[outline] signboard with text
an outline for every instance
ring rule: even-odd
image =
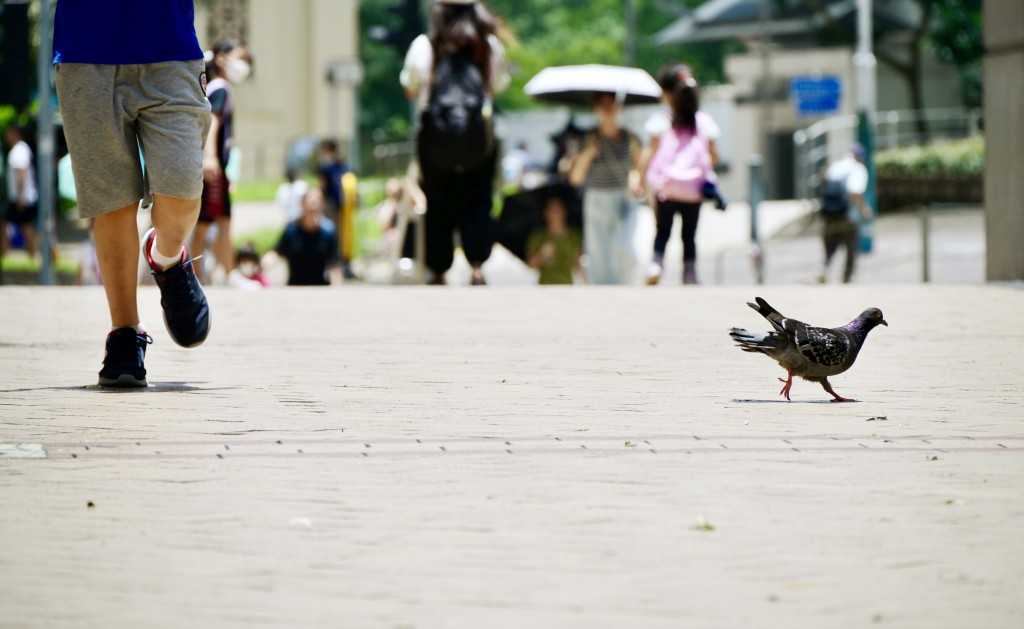
[[[842,93],[842,84],[839,77],[828,75],[820,76],[795,76],[790,79],[790,97],[794,103],[797,115],[801,117],[818,116],[825,116],[839,113]]]

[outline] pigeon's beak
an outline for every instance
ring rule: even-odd
[[[884,326],[888,327],[888,323],[883,319],[881,319],[879,323]]]

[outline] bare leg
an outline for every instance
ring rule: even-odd
[[[858,400],[846,398],[842,397],[834,391],[826,379],[825,381],[822,382],[822,385],[826,392],[827,392],[835,398],[831,402],[858,402]]]
[[[136,221],[137,203],[95,217],[94,236],[96,253],[110,312],[111,322],[114,327],[127,327],[137,325],[140,321],[137,304],[136,285],[136,273],[139,261],[140,245]]]
[[[231,226],[231,222],[229,217],[217,218],[218,232],[214,247],[214,251],[217,257],[217,261],[223,268],[226,276],[230,273],[233,267],[233,254],[230,230]]]
[[[788,402],[790,399],[790,390],[792,386],[793,381],[791,372],[787,372],[788,376],[786,380],[779,378],[779,382],[784,382],[784,386],[780,392],[780,395],[784,395]]]
[[[191,258],[196,258],[204,254],[206,245],[206,237],[211,223],[205,222],[197,222],[194,227],[193,235],[189,244],[189,254]],[[202,283],[206,283],[206,276],[203,270],[206,266],[199,261],[194,268]]]
[[[24,239],[26,251],[31,259],[35,259],[38,249],[36,228],[31,224],[22,224],[20,228]]]
[[[482,284],[486,283],[485,278],[482,271],[482,263],[471,263],[471,283],[476,284]]]
[[[154,204],[152,214],[152,220],[156,233],[157,246],[160,253],[169,257],[179,255],[189,236],[196,227],[200,206],[200,199],[184,199],[162,195],[154,195]]]

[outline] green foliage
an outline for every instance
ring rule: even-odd
[[[0,264],[4,272],[17,273],[39,273],[41,268],[41,262],[37,259],[30,258],[22,255],[5,255]],[[58,257],[54,269],[55,272],[60,274],[74,276],[78,270],[78,262],[67,258]]]
[[[939,59],[953,64],[959,69],[963,81],[966,104],[971,107],[980,105],[982,98],[982,82],[981,61],[983,53],[981,0],[920,0],[931,4],[934,15],[932,26],[928,36],[928,44]]]
[[[875,157],[876,170],[880,177],[908,178],[964,178],[980,176],[984,172],[985,158],[985,139],[979,135],[961,140],[938,142],[927,145],[893,149],[879,152]]]

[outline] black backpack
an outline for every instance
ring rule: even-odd
[[[845,180],[838,180],[826,179],[822,185],[821,190],[821,211],[824,216],[831,217],[845,217],[849,211],[850,205],[850,200]]]
[[[436,64],[432,76],[430,97],[421,117],[421,126],[418,144],[418,155],[421,164],[430,169],[459,172],[476,168],[484,164],[494,151],[494,140],[490,102],[482,73],[467,52],[461,52],[444,57]]]

